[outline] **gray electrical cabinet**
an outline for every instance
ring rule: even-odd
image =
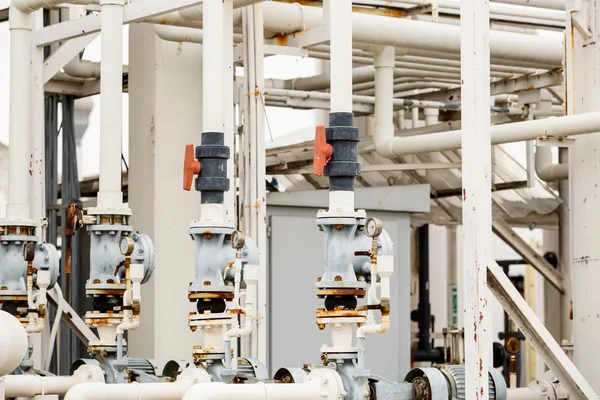
[[[312,191],[322,199],[314,201],[324,205],[317,208],[309,207],[287,206],[289,196],[269,198],[267,207],[269,236],[268,245],[269,297],[268,302],[269,335],[268,368],[273,375],[279,367],[300,367],[306,364],[316,364],[320,362],[320,347],[324,344],[331,344],[331,335],[328,329],[321,331],[316,324],[316,309],[324,307],[323,300],[315,296],[316,279],[323,274],[324,246],[324,237],[316,225],[316,215],[319,208],[326,208],[326,199],[320,191]],[[391,284],[391,325],[388,333],[367,336],[366,364],[373,374],[380,375],[389,379],[402,380],[410,368],[410,211],[421,211],[421,207],[428,210],[429,194],[427,185],[418,185],[423,189],[415,199],[415,207],[408,207],[406,212],[384,210],[374,211],[361,206],[361,197],[357,194],[356,209],[366,209],[368,215],[381,219],[394,244],[394,271]],[[301,197],[295,196],[296,200],[305,203]],[[376,312],[376,321],[381,317]]]

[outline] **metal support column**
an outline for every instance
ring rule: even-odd
[[[480,82],[490,82],[489,2],[485,0],[462,0],[461,5],[461,49],[462,99],[462,123],[463,223],[464,232],[463,245],[463,259],[465,279],[465,337],[465,351],[466,395],[468,399],[488,400],[488,370],[490,349],[487,292],[486,264],[490,250],[492,237],[491,218],[491,157],[490,86]]]
[[[597,365],[600,352],[597,341],[600,330],[600,291],[597,286],[600,281],[600,248],[597,243],[600,232],[600,189],[598,185],[600,178],[600,132],[578,137],[571,149],[569,174],[571,202],[571,259],[573,294],[573,324],[574,364],[597,392],[600,392],[600,370]],[[596,30],[600,23],[600,5],[598,0],[567,1],[567,11],[566,46],[567,111],[570,115],[600,110],[600,43]]]

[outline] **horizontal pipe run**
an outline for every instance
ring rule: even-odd
[[[316,391],[312,384],[308,383],[290,384],[266,384],[259,383],[255,384],[237,385],[215,384],[198,384],[189,389],[182,400],[237,400],[241,399],[248,400],[307,400],[328,399],[327,395],[322,397]],[[149,400],[145,398],[142,400]]]
[[[165,383],[119,384],[89,383],[79,384],[73,387],[69,390],[64,398],[66,400],[105,400],[113,398],[123,400],[180,400],[192,385],[191,381],[186,379],[180,381]]]
[[[29,13],[34,12],[43,8],[55,8],[61,5],[65,4],[88,5],[95,4],[99,4],[99,0],[66,0],[68,1],[60,0],[12,0],[11,5],[15,7],[21,11]]]
[[[596,112],[562,117],[552,117],[545,119],[492,126],[491,131],[492,145],[532,140],[542,137],[564,138],[568,136],[592,133],[600,131],[600,112]],[[389,151],[392,156],[402,156],[428,152],[460,149],[462,145],[461,130],[408,137],[395,137],[388,142]]]
[[[461,109],[460,102],[452,103],[404,99],[394,98],[392,102],[395,108],[402,108],[406,107],[413,108],[432,108],[446,110],[452,110],[457,111]],[[305,99],[330,100],[331,96],[329,93],[279,89],[265,89],[265,96],[271,96],[292,97]],[[523,110],[518,107],[498,107],[492,106],[491,111],[499,113],[507,113],[513,115],[519,115],[523,114]],[[375,105],[377,97],[357,95],[352,95],[352,102]]]
[[[357,13],[353,13],[352,18],[353,41],[438,52],[460,53],[460,27],[442,24]],[[548,64],[560,69],[563,60],[562,53],[563,47],[561,39],[491,30],[490,35],[491,59],[504,59],[524,61],[531,67],[536,67],[540,64]],[[323,16],[323,10],[318,8],[272,2],[268,2],[263,5],[265,27],[265,31],[278,32],[284,34],[297,32],[316,27],[322,24]]]
[[[155,32],[159,38],[167,41],[178,42],[182,42],[202,44],[204,37],[203,30],[194,28],[162,25],[155,25]],[[241,43],[243,39],[242,34],[233,33],[234,43]]]

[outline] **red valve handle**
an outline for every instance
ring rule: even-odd
[[[200,170],[200,162],[195,159],[194,152],[194,144],[187,144],[185,148],[184,164],[183,169],[183,189],[187,191],[191,191],[192,182],[195,175],[199,174]]]
[[[330,159],[332,155],[333,150],[331,145],[327,143],[326,138],[325,128],[322,124],[316,127],[316,131],[314,145],[314,174],[318,176],[322,176],[324,171],[325,166]]]

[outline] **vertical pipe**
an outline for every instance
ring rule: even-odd
[[[490,66],[489,37],[489,0],[462,0],[461,5],[461,34],[462,120],[463,226],[464,230],[463,247],[463,258],[465,278],[465,351],[466,395],[469,399],[488,400],[488,372],[490,348],[488,331],[489,315],[487,304],[487,265],[490,256],[491,236],[491,162],[490,109]]]
[[[115,209],[122,208],[123,198],[121,184],[122,124],[122,84],[123,46],[123,12],[124,0],[101,0],[101,60],[101,98],[100,173],[98,199],[98,209]]]
[[[381,144],[389,143],[389,141],[394,135],[394,120],[393,97],[394,93],[393,86],[393,79],[395,60],[395,51],[394,47],[388,46],[380,47],[374,53],[375,79],[375,105],[374,109],[375,121],[375,130],[374,137],[376,149],[382,151]]]
[[[597,393],[600,391],[600,370],[598,364],[600,349],[597,345],[597,334],[600,330],[600,291],[597,286],[600,281],[600,249],[598,245],[598,237],[600,233],[600,215],[597,211],[600,206],[600,189],[598,185],[600,178],[598,155],[600,151],[600,132],[579,137],[570,149],[569,178],[570,189],[571,267],[573,306],[573,337],[574,351],[573,358],[575,365]],[[569,115],[591,112],[600,109],[600,65],[597,61],[600,55],[600,42],[583,37],[571,22],[576,18],[590,23],[596,27],[600,26],[600,4],[592,0],[587,8],[573,10],[574,2],[567,2],[567,26],[565,43],[571,44],[567,48],[566,76],[567,80],[567,107]]]
[[[260,255],[264,255],[260,259],[260,270],[259,282],[261,283],[258,298],[257,311],[259,316],[257,329],[258,343],[258,351],[257,356],[261,361],[266,363],[268,342],[267,333],[268,318],[267,311],[267,275],[268,277],[266,258],[267,249],[266,245],[267,237],[266,208],[266,159],[265,136],[265,112],[262,94],[264,90],[264,29],[262,7],[261,3],[252,6],[254,14],[255,76],[256,91],[258,94],[256,110],[256,153],[257,173],[256,177],[257,195],[256,199],[257,227],[257,233],[256,237]]]
[[[33,110],[31,133],[31,155],[32,159],[31,167],[33,175],[30,211],[31,218],[40,226],[42,220],[45,216],[45,159],[44,155],[45,151],[45,126],[44,111],[45,107],[43,77],[44,49],[43,47],[32,46],[32,51],[31,74],[33,78],[31,87],[32,91],[32,99],[31,110]],[[44,11],[39,9],[33,15],[35,28],[43,28]],[[37,228],[37,234],[39,241],[45,241],[43,229]],[[38,364],[41,365],[41,359]]]
[[[223,63],[224,59],[223,52],[223,11],[222,0],[206,0],[203,4],[203,30],[204,34],[203,43],[203,132],[224,132],[223,88]]]
[[[30,156],[31,102],[30,72],[31,52],[31,33],[33,25],[33,15],[24,13],[11,5],[9,16],[10,44],[10,91],[9,114],[9,130],[8,191],[8,199],[5,217],[9,220],[30,221],[29,201],[29,178],[32,173],[30,163]]]
[[[571,199],[570,196],[570,184],[569,180],[564,180],[559,182],[559,193],[563,201],[559,208],[559,266],[561,275],[563,279],[563,284],[564,292],[561,296],[560,304],[561,304],[560,316],[561,326],[561,339],[572,342],[573,338],[572,294],[571,263],[571,243],[570,208]],[[559,163],[564,164],[568,164],[568,148],[559,148]]]
[[[438,123],[439,121],[439,109],[430,108],[426,108],[422,111],[424,111],[424,115],[425,125],[428,126],[434,125]]]
[[[330,35],[331,57],[330,61],[331,79],[331,113],[343,112],[344,113],[353,113],[352,102],[352,22],[352,2],[347,0],[328,0],[329,6],[329,19]]]
[[[237,190],[235,166],[234,163],[234,112],[234,80],[233,49],[233,0],[224,0],[223,3],[223,64],[223,106],[224,120],[223,124],[224,130],[225,146],[230,147],[232,156],[227,161],[227,171],[230,182],[230,189],[224,193],[225,224],[235,226],[236,221],[235,204],[235,198]]]
[[[447,308],[448,312],[447,319],[447,324],[450,329],[458,329],[458,302],[457,279],[457,235],[455,226],[449,226],[446,228],[447,234]]]

